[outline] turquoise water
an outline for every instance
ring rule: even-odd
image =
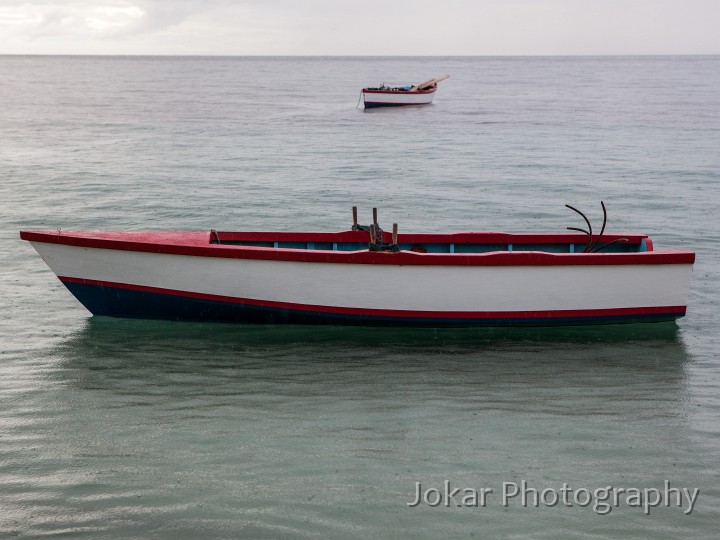
[[[720,522],[720,380],[717,283],[720,276],[720,151],[720,57],[532,58],[138,58],[0,57],[0,261],[0,536],[91,538],[629,538],[716,538]],[[185,324],[90,318],[17,233],[21,228],[104,229],[346,230],[356,204],[365,223],[376,205],[384,228],[396,221],[402,231],[504,230],[550,232],[581,225],[563,204],[574,204],[601,221],[600,199],[609,206],[609,231],[649,233],[657,248],[692,248],[698,253],[687,317],[674,324],[519,330],[401,330]],[[603,516],[589,507],[501,505],[501,485],[524,480],[535,489],[663,488],[664,483],[700,491],[692,513],[662,505],[648,511],[622,503]],[[413,82],[447,73],[431,108],[355,110],[361,86]],[[485,507],[410,506],[417,483],[440,488],[446,480],[459,487],[495,489]]]

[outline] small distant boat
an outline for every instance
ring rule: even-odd
[[[337,232],[111,232],[21,231],[21,238],[29,241],[70,292],[94,315],[150,319],[263,323],[449,327],[478,326],[535,326],[670,321],[685,315],[695,253],[688,250],[654,250],[652,242],[645,234],[605,234],[594,235],[588,221],[588,230],[573,228],[574,233],[517,233],[481,232],[401,234],[384,232],[376,225],[360,226],[355,211],[352,230]]]
[[[365,108],[391,107],[402,106],[425,105],[431,104],[439,82],[449,78],[449,74],[423,82],[417,85],[393,86],[368,87],[362,89],[361,97]]]

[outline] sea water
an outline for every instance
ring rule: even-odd
[[[346,58],[0,57],[0,537],[132,538],[717,538],[720,520],[720,349],[717,284],[720,278],[720,57]],[[582,208],[599,228],[602,199],[609,209],[609,232],[643,232],[654,238],[656,249],[689,248],[697,252],[687,316],[676,323],[583,328],[436,330],[253,326],[139,321],[89,317],[18,233],[19,229],[345,230],[354,205],[365,224],[376,206],[384,229],[397,222],[401,232],[501,231],[556,232],[584,224],[564,204]],[[432,106],[365,111],[356,107],[362,86],[415,83],[445,74]],[[562,487],[597,498],[598,490],[636,489],[645,500],[637,506],[624,493],[606,514],[583,498],[562,501]],[[700,491],[692,509],[664,492],[668,487]],[[491,489],[483,505],[461,505],[464,489]],[[526,499],[502,497],[512,485],[526,486]],[[413,507],[417,484],[434,493]],[[655,488],[663,499],[656,506],[646,506]],[[446,499],[446,485],[462,494]],[[547,498],[534,504],[532,488]]]

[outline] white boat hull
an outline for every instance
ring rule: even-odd
[[[363,90],[363,100],[365,108],[371,108],[395,106],[404,106],[427,105],[432,103],[436,91],[422,92],[398,91],[375,91]]]
[[[457,326],[475,325],[568,324],[646,320],[670,320],[684,315],[693,264],[543,265],[539,266],[403,264],[354,264],[198,256],[83,247],[33,241],[32,245],[59,278],[91,312],[100,315],[129,317],[250,322],[275,322]]]

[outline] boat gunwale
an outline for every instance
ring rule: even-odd
[[[33,242],[57,244],[86,248],[217,258],[253,259],[298,262],[361,264],[464,266],[548,266],[694,264],[695,252],[683,249],[653,251],[651,241],[646,235],[638,234],[621,235],[632,243],[647,242],[649,251],[612,253],[559,253],[540,251],[495,251],[475,253],[421,253],[412,251],[382,252],[365,250],[351,251],[248,246],[210,243],[210,233],[195,231],[153,232],[33,231],[20,231],[20,238]],[[398,238],[399,243],[461,243],[463,239],[476,239],[483,235],[489,239],[506,239],[506,241],[484,241],[489,244],[514,243],[518,244],[569,243],[584,245],[587,241],[587,236],[571,233],[487,233],[414,234],[406,233]],[[221,237],[232,235],[234,240],[260,241],[272,239],[289,241],[300,238],[317,242],[367,242],[367,233],[353,231],[334,233],[278,233],[274,232],[218,233]],[[602,237],[609,240],[622,236],[617,234],[607,234]],[[389,233],[384,233],[384,242],[390,239]]]
[[[368,88],[362,88],[362,94],[389,94],[394,95],[399,94],[422,95],[426,95],[435,93],[437,91],[437,87],[427,90],[394,90],[389,88],[385,90],[375,89]]]

